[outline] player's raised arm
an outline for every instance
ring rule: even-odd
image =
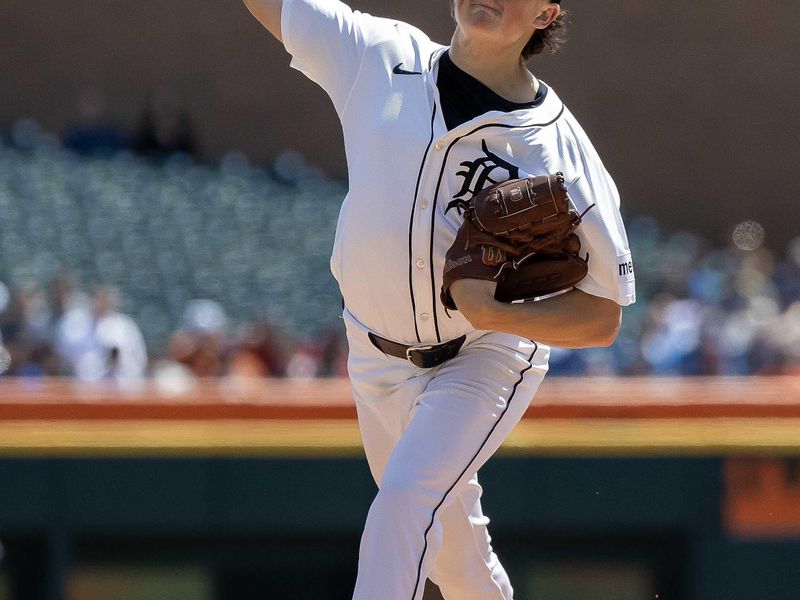
[[[253,15],[277,40],[282,42],[281,29],[281,16],[283,0],[242,0]]]
[[[391,20],[376,18],[352,9],[342,0],[243,0],[251,12],[283,45],[292,58],[291,65],[323,88],[331,98],[337,111],[341,115],[357,76],[366,50],[377,40],[383,40],[400,35]]]

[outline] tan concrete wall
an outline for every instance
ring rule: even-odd
[[[534,61],[534,71],[555,87],[587,129],[622,190],[626,213],[653,213],[670,226],[698,229],[721,240],[739,220],[757,218],[766,226],[768,243],[779,246],[798,231],[795,173],[800,159],[800,120],[797,116],[800,86],[796,24],[800,22],[800,3],[781,2],[758,5],[742,2],[660,2],[640,0],[566,0],[573,17],[569,44],[559,56]],[[167,83],[176,87],[188,98],[204,153],[211,158],[229,149],[241,149],[258,161],[267,161],[282,148],[295,148],[332,174],[344,175],[344,156],[335,115],[323,92],[288,67],[288,57],[237,0],[142,0],[133,3],[116,0],[3,0],[0,4],[0,128],[21,116],[34,116],[49,130],[58,131],[73,117],[76,93],[89,83],[106,89],[114,113],[128,126],[136,124],[147,92]],[[427,30],[436,39],[447,42],[452,27],[446,0],[353,0],[353,6],[372,13],[405,19]]]

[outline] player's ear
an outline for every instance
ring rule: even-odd
[[[535,19],[534,24],[537,29],[544,29],[547,27],[556,19],[560,12],[560,6],[557,4],[550,3],[547,7],[543,9]]]

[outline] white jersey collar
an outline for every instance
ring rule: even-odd
[[[547,94],[542,102],[538,106],[508,112],[498,111],[490,111],[460,125],[447,133],[443,138],[455,138],[472,130],[490,123],[514,127],[542,127],[554,123],[564,112],[564,105],[551,86],[543,82],[548,88]],[[441,106],[439,92],[436,83],[440,59],[449,48],[448,46],[439,46],[432,51],[425,67],[424,75],[438,109],[441,116]]]

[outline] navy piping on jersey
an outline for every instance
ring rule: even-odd
[[[436,514],[444,503],[448,496],[468,471],[507,412],[513,399],[519,384],[523,381],[525,373],[532,368],[532,359],[538,349],[538,344],[532,340],[534,344],[534,349],[528,359],[528,366],[521,371],[518,379],[514,385],[505,407],[500,415],[473,456],[451,486],[445,493],[441,500],[434,509],[432,513],[430,522],[424,533],[424,544],[418,567],[415,586],[411,599],[415,599],[420,583],[422,566],[428,546],[427,536],[434,524]]]
[[[429,142],[425,150],[420,166],[416,185],[414,198],[411,209],[411,214],[409,228],[409,287],[413,317],[417,342],[421,344],[421,340],[417,323],[416,309],[416,305],[413,288],[413,258],[412,235],[415,214],[420,185],[424,166],[431,146],[433,142],[434,132],[434,123],[437,112],[437,108],[435,103],[431,119],[431,134]]]
[[[416,207],[422,175],[427,157],[434,138],[434,125],[437,112],[437,107],[434,101],[431,119],[431,129],[429,142],[426,148],[421,161],[417,180],[416,184],[414,197],[411,209],[409,229],[409,288],[412,311],[412,315],[414,323],[417,342],[421,344],[421,339],[417,322],[416,305],[413,287],[413,257],[412,236],[414,219]],[[436,52],[430,55],[428,68],[430,73],[432,67],[432,62]]]
[[[439,296],[436,284],[433,266],[434,242],[436,211],[439,193],[448,157],[451,150],[459,141],[481,130],[492,127],[497,127],[509,129],[517,129],[540,128],[551,125],[557,121],[564,113],[564,105],[562,104],[561,111],[548,123],[521,126],[496,123],[485,124],[470,131],[454,139],[448,146],[443,158],[434,196],[433,201],[431,224],[431,234],[429,268],[432,288],[434,313],[434,322],[438,344],[442,342],[438,325],[438,310]]]

